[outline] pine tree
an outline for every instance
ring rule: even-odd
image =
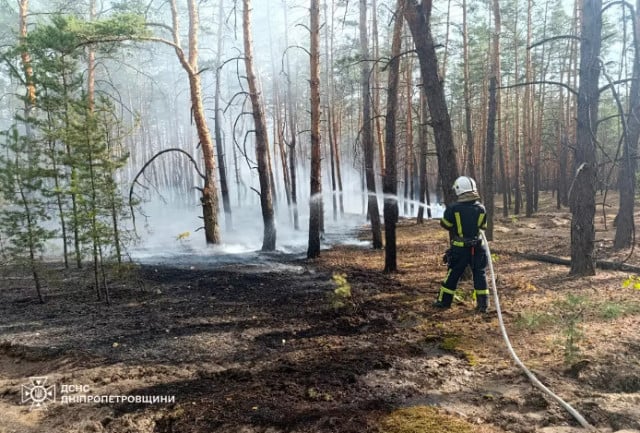
[[[46,242],[54,237],[55,232],[44,227],[44,223],[49,219],[47,201],[42,194],[44,182],[51,175],[50,171],[43,168],[43,158],[38,146],[34,146],[30,139],[25,135],[20,135],[16,126],[3,134],[5,151],[0,157],[0,181],[3,197],[6,202],[0,212],[0,225],[4,234],[4,238],[9,242],[5,246],[5,252],[17,263],[26,264],[32,274],[39,302],[44,302],[40,272],[41,263],[41,257]]]

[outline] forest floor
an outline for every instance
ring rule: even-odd
[[[446,246],[446,234],[433,219],[421,225],[404,219],[398,229],[399,274],[383,274],[384,251],[354,246],[337,246],[313,261],[291,259],[274,270],[235,266],[210,271],[199,267],[133,266],[124,274],[111,276],[112,306],[96,301],[91,277],[82,271],[64,271],[53,266],[47,274],[46,304],[37,303],[29,280],[4,267],[0,279],[0,433],[71,432],[149,433],[362,432],[396,433],[439,432],[531,432],[564,433],[584,431],[562,407],[534,387],[510,359],[501,335],[494,307],[487,316],[473,314],[470,280],[461,282],[461,302],[445,312],[431,307],[446,271],[440,260]],[[629,272],[599,270],[594,277],[571,278],[568,267],[524,259],[522,253],[542,253],[566,258],[569,254],[570,213],[555,210],[551,196],[544,196],[535,217],[496,218],[492,250],[504,320],[515,351],[540,380],[569,403],[602,432],[640,430],[640,291],[623,285]],[[608,196],[606,228],[601,206],[596,217],[598,259],[615,261],[624,258],[630,251],[612,252],[616,195]],[[335,294],[342,273],[351,288],[351,296]],[[627,263],[640,266],[640,253],[637,248]]]

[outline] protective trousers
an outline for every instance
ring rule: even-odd
[[[488,303],[488,294],[486,274],[486,267],[488,262],[485,247],[481,246],[464,247],[452,246],[450,251],[448,263],[448,272],[440,290],[438,301],[442,306],[447,307],[451,305],[457,286],[459,280],[463,274],[467,266],[470,266],[473,275],[474,291],[474,299],[476,299],[476,309],[483,312],[486,311]]]

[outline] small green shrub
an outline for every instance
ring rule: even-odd
[[[348,281],[347,282],[346,274],[340,273],[334,273],[332,277],[333,282],[336,286],[332,292],[328,295],[329,301],[334,309],[339,309],[351,304],[352,304],[352,296],[351,287]]]
[[[580,354],[580,349],[579,344],[583,336],[581,327],[584,317],[584,311],[586,307],[587,298],[583,296],[568,294],[564,300],[560,302],[561,312],[561,317],[562,333],[564,337],[564,360],[567,365],[572,365],[577,361]]]
[[[616,319],[620,317],[626,313],[625,307],[617,303],[607,302],[600,307],[599,315],[604,319],[608,320],[612,320]]]

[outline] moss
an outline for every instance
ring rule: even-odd
[[[461,340],[459,336],[447,336],[442,339],[439,348],[446,351],[451,352],[458,356],[462,357],[468,361],[469,365],[474,366],[478,364],[478,360],[476,356],[471,352],[467,350],[461,348]]]
[[[457,336],[448,336],[444,338],[443,339],[440,345],[441,349],[446,351],[457,352],[458,348],[459,341],[459,337]]]
[[[398,410],[391,413],[382,419],[380,425],[380,433],[387,433],[473,433],[477,430],[477,426],[452,416],[440,413],[436,408],[425,406],[416,406]]]

